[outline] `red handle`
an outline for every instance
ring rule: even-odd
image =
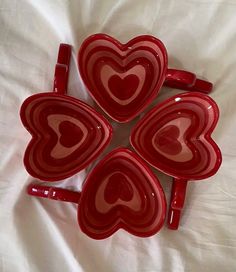
[[[202,79],[197,79],[195,74],[182,70],[171,69],[167,69],[166,78],[164,84],[164,85],[172,88],[176,88],[189,91],[195,91],[205,93],[207,94],[210,93],[213,87],[213,84],[207,81],[201,80]]]
[[[45,186],[34,184],[30,184],[27,188],[27,192],[28,194],[33,196],[45,198],[62,201],[77,203],[78,205],[80,198],[81,194],[80,192],[76,192],[65,189],[55,187]]]
[[[58,55],[57,63],[55,68],[54,81],[54,85],[53,90],[58,93],[62,94],[66,94],[67,90],[68,78],[69,74],[69,70],[71,54],[71,46],[67,44],[60,44]]]
[[[172,188],[170,204],[168,216],[168,228],[175,230],[177,230],[179,225],[181,215],[181,211],[184,205],[186,190],[188,181],[184,179],[178,179],[174,178]]]

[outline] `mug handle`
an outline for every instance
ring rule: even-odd
[[[201,92],[207,94],[211,92],[213,87],[213,83],[204,80],[198,79],[195,74],[192,73],[187,71],[174,69],[167,69],[166,76],[164,84],[165,86],[173,88],[176,88],[188,91],[194,91]]]
[[[71,45],[67,44],[60,44],[58,55],[57,63],[55,67],[54,78],[54,82],[53,91],[60,94],[66,94],[67,92],[68,79],[69,75],[69,71],[71,55]]]
[[[170,204],[169,209],[167,222],[168,224],[168,228],[173,230],[177,230],[179,225],[181,215],[181,211],[183,208],[185,199],[186,191],[188,180],[184,179],[180,179],[174,178],[173,181],[171,195]]]
[[[78,204],[80,200],[81,194],[81,192],[77,192],[68,190],[66,189],[56,187],[37,185],[39,184],[29,184],[27,188],[27,194],[33,196],[45,198],[62,201],[75,203]]]

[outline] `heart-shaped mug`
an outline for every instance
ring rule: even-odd
[[[24,157],[24,163],[27,171],[33,176],[41,180],[54,181],[60,180],[71,176],[83,169],[101,153],[110,141],[112,133],[112,128],[108,121],[91,107],[85,103],[75,98],[66,95],[71,51],[71,47],[66,44],[61,44],[59,49],[58,60],[55,71],[54,92],[35,94],[26,99],[21,106],[20,115],[23,124],[32,136],[32,138],[26,149]]]
[[[179,224],[180,212],[183,206],[187,182],[189,180],[201,180],[209,177],[215,174],[221,165],[222,158],[220,150],[216,143],[212,140],[211,135],[218,121],[219,115],[219,110],[217,104],[209,96],[199,93],[185,93],[169,98],[155,107],[142,118],[136,125],[131,132],[130,141],[136,152],[150,164],[157,169],[173,177],[174,181],[172,189],[172,194],[168,220],[170,228],[177,229]]]
[[[136,236],[143,237],[147,237],[153,235],[159,231],[163,225],[166,212],[166,202],[164,193],[158,179],[152,172],[144,161],[138,156],[127,148],[118,148],[107,155],[100,161],[90,173],[83,184],[81,192],[75,192],[60,188],[31,184],[28,188],[28,194],[35,196],[78,203],[78,222],[82,231],[90,237],[96,239],[103,239],[108,237],[121,228]]]
[[[127,122],[131,120],[136,116],[155,98],[163,84],[172,87],[192,91],[196,91],[208,93],[212,90],[212,84],[203,80],[197,79],[195,74],[182,70],[168,69],[168,58],[166,49],[163,43],[158,39],[149,35],[143,35],[136,37],[124,45],[115,39],[105,34],[95,34],[87,38],[81,45],[78,58],[78,63],[81,76],[91,95],[100,106],[110,117],[119,122]]]

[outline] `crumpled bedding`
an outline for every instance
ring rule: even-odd
[[[236,271],[236,234],[235,230],[236,218],[236,93],[235,81],[236,61],[236,0],[230,0],[114,0],[106,1],[50,0],[0,0],[0,7],[0,236],[0,272],[63,272],[67,271],[104,272],[133,272],[180,271],[229,272]],[[23,166],[22,157],[30,136],[21,124],[19,116],[19,108],[25,98],[35,93],[52,90],[54,67],[56,60],[59,43],[70,43],[73,47],[69,85],[69,94],[86,101],[98,109],[86,91],[78,72],[77,63],[78,49],[84,38],[98,32],[106,33],[124,42],[139,34],[151,34],[161,39],[165,44],[169,53],[169,66],[195,72],[199,77],[208,79],[214,83],[214,91],[210,94],[218,104],[221,112],[220,120],[213,136],[223,153],[223,162],[218,174],[203,181],[189,183],[187,197],[179,231],[170,231],[166,226],[157,234],[149,238],[141,239],[121,230],[109,238],[101,241],[92,240],[81,232],[77,223],[77,208],[74,204],[30,197],[25,192],[26,185],[35,180],[29,176]],[[114,124],[115,135],[111,145],[104,154],[118,145],[128,146],[128,137],[130,128],[137,120],[128,124]],[[79,190],[83,181],[94,164],[75,176],[53,185]],[[169,200],[172,179],[156,171]],[[174,89],[163,88],[153,105],[181,91]]]

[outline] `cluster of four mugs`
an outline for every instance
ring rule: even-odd
[[[119,229],[122,228],[134,235],[141,237],[151,236],[160,230],[164,223],[166,212],[166,199],[159,181],[147,164],[174,178],[168,216],[168,226],[172,229],[178,229],[181,211],[183,207],[187,181],[204,179],[216,173],[221,163],[221,152],[210,136],[218,121],[219,113],[217,105],[207,94],[212,90],[212,83],[196,78],[195,74],[183,70],[169,69],[166,49],[161,41],[152,36],[146,35],[139,36],[124,44],[105,34],[96,34],[87,38],[82,44],[79,52],[78,63],[81,76],[90,94],[101,108],[114,120],[121,123],[129,122],[144,110],[157,95],[163,85],[190,91],[170,98],[157,105],[140,120],[131,131],[130,141],[136,153],[124,147],[117,148],[103,158],[89,174],[83,184],[82,192],[75,192],[64,189],[32,183],[27,189],[30,195],[78,203],[78,220],[81,230],[90,237],[96,239],[103,239],[108,237]],[[56,65],[53,92],[36,94],[26,99],[22,105],[20,115],[23,124],[33,137],[25,150],[24,163],[29,174],[43,181],[56,181],[70,177],[86,167],[101,154],[112,138],[112,127],[106,118],[85,103],[66,94],[68,81],[71,46],[61,43]]]

